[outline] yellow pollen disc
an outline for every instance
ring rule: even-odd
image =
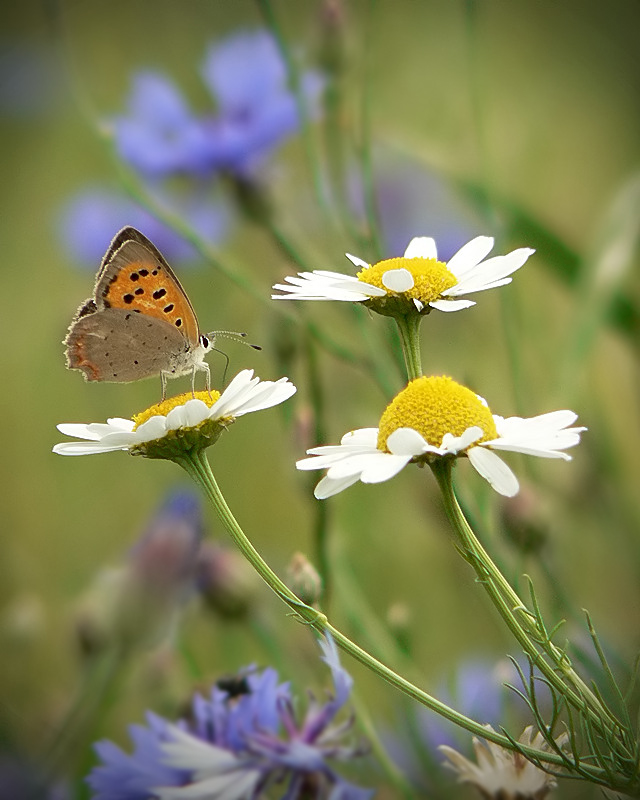
[[[487,441],[497,438],[497,431],[490,411],[481,401],[475,393],[446,376],[423,376],[412,381],[396,396],[383,413],[379,424],[378,449],[387,450],[386,443],[389,436],[399,428],[408,427],[418,431],[431,446],[440,447],[445,434],[450,433],[455,436],[460,436],[471,426],[479,426],[485,433],[480,441]]]
[[[399,293],[408,298],[419,300],[426,304],[440,298],[443,292],[457,284],[457,280],[444,263],[432,258],[409,258],[399,257],[381,261],[358,272],[356,278],[389,292],[383,283],[382,279],[385,272],[396,269],[404,269],[410,272],[414,280],[414,286],[405,292]]]
[[[219,392],[212,390],[210,394],[208,391],[198,391],[193,394],[190,392],[183,393],[160,402],[141,412],[133,415],[133,420],[135,424],[134,430],[153,416],[167,416],[172,409],[178,406],[183,405],[189,400],[195,398],[201,400],[210,408],[220,396]]]

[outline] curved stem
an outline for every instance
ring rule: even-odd
[[[557,692],[581,713],[587,715],[596,728],[616,732],[622,729],[621,724],[573,669],[566,654],[551,642],[545,629],[539,625],[535,614],[531,613],[484,549],[466,520],[453,490],[452,473],[453,459],[441,458],[432,462],[431,467],[441,489],[447,514],[461,545],[463,555],[472,566],[494,605],[525,652]],[[538,647],[541,647],[553,662],[553,667],[543,656]]]
[[[190,451],[177,461],[205,492],[234,542],[267,584],[292,610],[299,619],[322,634],[329,633],[340,648],[391,685],[452,722],[478,736],[491,741],[510,750],[514,750],[513,739],[489,729],[456,711],[420,689],[376,659],[332,625],[323,613],[303,603],[271,569],[248,539],[229,508],[218,486],[204,451]],[[518,744],[518,749],[526,755],[547,763],[563,766],[565,762],[559,755]],[[601,771],[594,769],[594,774]]]
[[[406,366],[408,379],[411,380],[422,376],[421,354],[419,338],[419,329],[422,318],[418,313],[412,314],[394,318],[397,324],[400,336]]]

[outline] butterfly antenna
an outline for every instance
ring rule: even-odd
[[[225,331],[213,331],[207,334],[207,337],[211,343],[213,349],[217,337],[227,338],[235,340],[258,351],[263,349],[261,346],[247,342],[245,339],[247,334],[243,332]]]
[[[246,333],[230,331],[213,331],[207,334],[210,344],[210,350],[220,353],[225,359],[225,367],[223,373],[222,380],[223,386],[225,382],[227,370],[230,362],[229,356],[223,351],[215,347],[216,338],[219,337],[233,339],[256,350],[262,350],[262,347],[245,341]]]

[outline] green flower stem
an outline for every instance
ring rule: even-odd
[[[459,505],[453,489],[452,474],[453,459],[443,458],[434,461],[431,466],[441,489],[447,514],[461,545],[463,555],[470,563],[493,603],[525,652],[557,692],[581,713],[587,715],[597,730],[611,731],[615,735],[622,730],[622,725],[573,669],[567,655],[551,642],[548,634],[512,588],[482,546],[469,525]],[[553,667],[543,656],[538,648],[543,649],[553,663]]]
[[[527,756],[561,767],[565,762],[561,756],[519,744],[515,746],[512,739],[507,736],[491,730],[454,710],[417,687],[366,652],[331,624],[323,613],[303,603],[271,569],[251,543],[232,514],[218,486],[204,451],[194,449],[183,453],[183,457],[175,459],[204,491],[216,510],[226,529],[237,546],[267,584],[292,610],[299,619],[321,634],[330,633],[338,647],[383,679],[413,699],[475,735],[491,741],[510,750],[519,749]]]
[[[406,366],[408,379],[411,380],[422,376],[421,353],[419,337],[419,329],[422,318],[417,312],[398,317],[394,317],[398,327]]]

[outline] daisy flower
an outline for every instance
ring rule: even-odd
[[[570,427],[578,417],[574,412],[567,410],[556,411],[530,418],[511,417],[505,418],[492,414],[483,398],[446,376],[423,376],[412,381],[392,401],[382,415],[379,427],[354,430],[343,436],[340,445],[316,447],[307,451],[311,457],[296,462],[299,470],[327,469],[327,474],[317,485],[314,494],[319,499],[325,499],[345,489],[360,480],[365,483],[380,483],[393,477],[409,463],[433,463],[437,458],[466,456],[477,471],[502,495],[513,496],[519,491],[518,480],[510,469],[494,451],[499,450],[513,451],[541,457],[570,460],[570,456],[562,451],[579,443],[582,427]]]
[[[522,266],[535,250],[522,248],[484,260],[494,246],[494,238],[479,235],[466,244],[446,263],[438,260],[435,239],[428,237],[416,237],[411,240],[403,256],[384,260],[372,265],[353,255],[345,254],[359,271],[355,277],[335,272],[319,270],[286,277],[284,284],[276,284],[273,288],[285,293],[272,295],[273,299],[361,301],[376,312],[390,316],[404,316],[412,310],[424,315],[435,309],[442,311],[456,311],[475,305],[474,301],[460,298],[465,295],[501,286],[511,282],[510,275]]]
[[[479,790],[484,798],[494,798],[502,800],[543,800],[557,784],[555,778],[528,760],[520,753],[507,750],[492,742],[482,742],[474,737],[473,742],[477,763],[471,761],[449,746],[443,745],[439,748],[449,760],[446,765],[458,773],[460,782],[474,784]],[[528,726],[520,736],[519,743],[542,750],[549,750],[548,745],[539,732],[533,737],[533,726]],[[567,741],[567,737],[565,733],[556,741],[560,747]],[[486,727],[492,730],[491,726]]]
[[[248,667],[235,677],[219,680],[207,697],[195,695],[189,719],[172,722],[149,712],[147,725],[133,725],[130,730],[134,748],[130,755],[110,741],[99,741],[95,747],[100,762],[87,778],[94,800],[258,800],[265,797],[306,798],[313,800],[369,800],[373,792],[344,779],[334,768],[334,763],[348,762],[365,754],[363,746],[350,740],[353,717],[337,721],[337,717],[349,699],[353,680],[340,664],[335,643],[328,637],[321,642],[323,659],[331,671],[335,691],[323,703],[310,695],[305,711],[287,683],[280,683],[277,672],[270,667],[261,671]]]
[[[244,370],[237,375],[222,393],[216,391],[188,392],[155,405],[130,419],[113,418],[104,423],[69,423],[56,426],[61,433],[83,440],[56,444],[52,451],[62,455],[86,455],[121,450],[156,458],[170,458],[190,448],[202,448],[214,443],[222,431],[239,416],[274,406],[285,401],[295,393],[296,388],[286,377],[272,383],[253,376],[253,370]]]

